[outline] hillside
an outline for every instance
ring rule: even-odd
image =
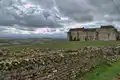
[[[56,40],[48,41],[44,40],[43,42],[45,43],[41,44],[39,43],[37,44],[22,44],[9,46],[9,48],[15,49],[16,48],[29,48],[27,47],[32,48],[44,48],[59,49],[77,49],[89,46],[97,47],[112,46],[120,45],[120,41],[94,41],[80,42],[82,41],[78,42],[80,41],[75,41],[71,42],[64,40]],[[35,41],[32,43],[36,43]]]
[[[10,44],[5,46],[3,45],[0,49],[0,77],[1,75],[0,80],[12,80],[17,78],[18,79],[22,80],[26,79],[41,80],[55,80],[53,79],[60,80],[113,80],[117,75],[120,71],[120,67],[119,69],[120,63],[120,42],[118,41],[94,41],[80,42],[76,41],[70,42],[65,40],[57,39],[43,38],[45,39],[35,39],[13,40],[13,42],[15,41],[22,42],[19,44],[11,44],[12,40],[1,41],[1,43],[6,43]],[[36,43],[37,41],[44,42],[43,44]],[[27,43],[30,41],[32,43]]]

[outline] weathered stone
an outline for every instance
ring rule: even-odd
[[[110,65],[111,65],[111,62],[113,62],[117,61],[120,57],[119,58],[120,47],[90,47],[91,46],[81,49],[68,50],[64,50],[40,49],[31,49],[27,48],[13,53],[15,54],[10,55],[7,53],[8,56],[2,60],[0,62],[0,76],[4,76],[0,78],[0,79],[5,80],[9,80],[11,79],[10,76],[13,75],[15,79],[27,80],[31,79],[36,80],[74,80],[75,78],[83,76],[84,74],[94,68],[98,65],[102,63],[104,63]]]

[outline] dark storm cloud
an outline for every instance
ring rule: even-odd
[[[59,27],[63,26],[59,23],[62,22],[64,23],[64,20],[61,20],[61,17],[68,17],[68,18],[78,22],[88,22],[101,20],[105,20],[109,22],[118,21],[120,21],[120,13],[118,10],[119,8],[120,10],[120,0],[115,0],[116,6],[113,4],[112,0],[0,0],[0,25],[3,26],[1,25],[7,26],[11,26],[15,24],[22,26],[31,27],[51,27],[56,28],[54,27]],[[30,8],[28,8],[22,7],[26,4],[29,4],[25,6],[28,6],[35,5]],[[107,16],[107,17],[105,16],[106,14]],[[36,5],[38,6],[35,6]]]

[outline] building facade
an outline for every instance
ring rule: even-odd
[[[67,36],[69,41],[97,41],[95,40],[107,41],[111,40],[112,41],[118,40],[118,33],[117,29],[113,26],[109,25],[110,26],[102,26],[99,28],[90,28],[86,29],[82,28],[78,28],[70,29],[68,33],[67,31]]]

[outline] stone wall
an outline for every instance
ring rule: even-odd
[[[99,40],[104,41],[108,41],[109,40],[108,37],[108,33],[105,31],[106,32],[100,31],[98,37],[99,35]]]
[[[102,28],[104,29],[97,29],[97,30],[99,33],[98,37],[99,35],[99,40],[110,41],[108,40],[116,41],[117,37],[117,31],[116,33],[114,29],[110,29],[104,28],[106,29]]]
[[[78,30],[79,34],[78,32],[79,36],[78,37],[80,41],[85,41],[85,39],[86,35],[87,35],[85,31],[80,30],[79,32]]]
[[[72,40],[75,41],[85,41],[86,39],[90,41],[98,40],[105,41],[110,41],[108,40],[116,41],[117,40],[117,36],[118,34],[115,28],[109,28],[105,27],[107,28],[96,28],[92,30],[92,28],[88,29],[80,29],[82,28],[74,29],[72,31],[72,28],[69,32],[70,35],[71,33]],[[70,37],[67,38],[70,40]],[[68,36],[70,36],[69,34]]]
[[[110,40],[114,41],[117,40],[117,33],[115,32],[111,32],[109,39]]]
[[[96,39],[96,31],[87,31],[87,34],[88,40],[93,41]]]
[[[87,72],[96,67],[96,65],[103,64],[103,63],[108,64],[108,63],[117,61],[119,58],[120,51],[120,47],[105,47],[107,48],[99,47],[86,47],[82,49],[72,50],[60,50],[42,49],[25,49],[18,51],[12,52],[8,49],[1,49],[0,52],[1,56],[0,59],[0,80],[74,80],[79,77],[82,76]]]
[[[77,40],[77,31],[73,31],[71,32],[72,40]]]

